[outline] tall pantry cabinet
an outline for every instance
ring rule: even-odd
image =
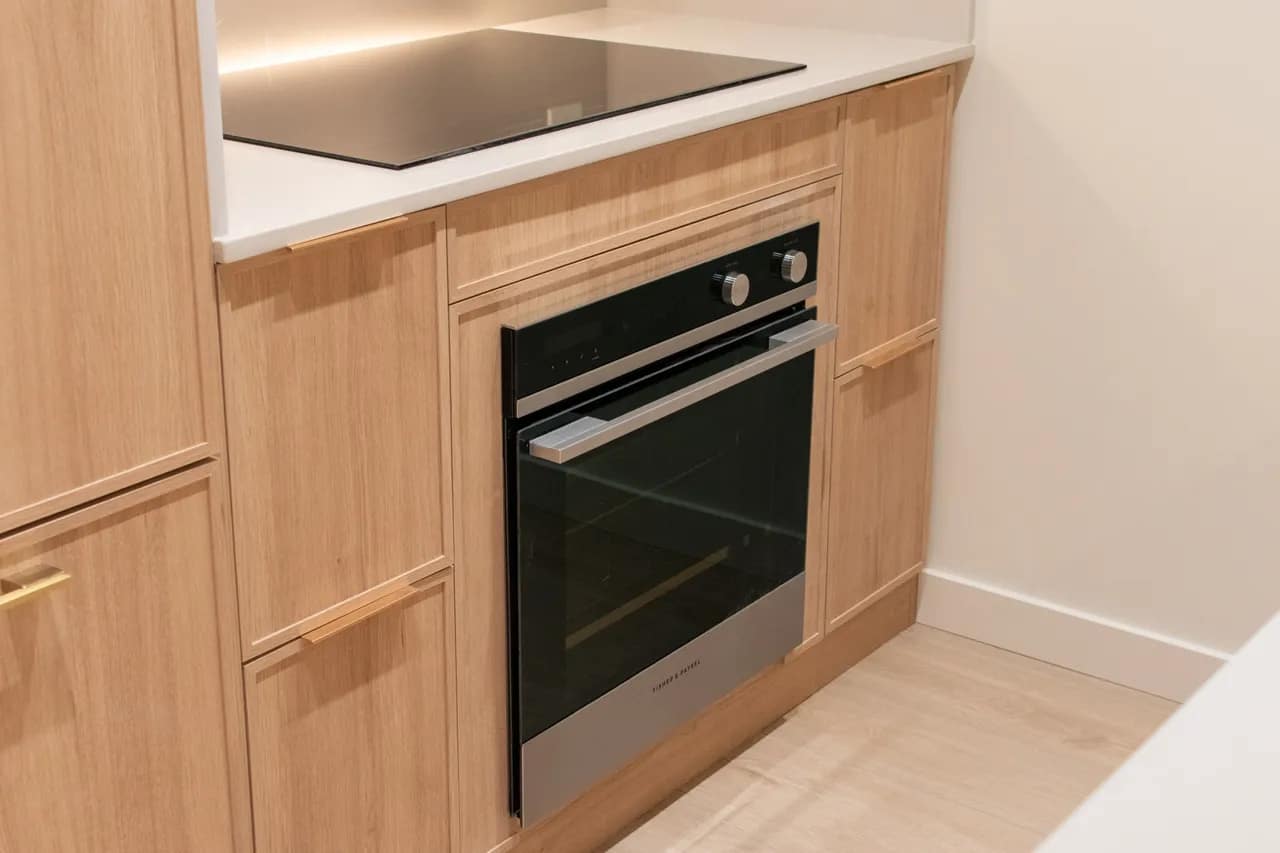
[[[195,4],[178,0],[122,0],[88,4],[43,0],[11,0],[0,8],[0,785],[0,850],[249,850],[241,692],[224,688],[239,681],[237,639],[225,626],[235,624],[214,299],[197,64]]]

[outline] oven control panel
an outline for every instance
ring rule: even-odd
[[[735,326],[790,308],[812,295],[819,271],[819,224],[815,222],[619,293],[519,329],[503,328],[504,408],[506,415],[521,417],[556,399],[564,399],[580,390],[598,384],[602,376],[622,373],[642,363],[647,363],[732,330]]]
[[[704,265],[711,270],[711,296],[732,309],[739,309],[762,302],[803,284],[816,280],[818,224],[814,224],[745,248]]]

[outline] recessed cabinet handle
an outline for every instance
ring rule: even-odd
[[[72,575],[56,567],[41,565],[0,579],[0,611],[22,604],[70,580]]]
[[[302,639],[309,644],[317,644],[338,634],[350,627],[365,621],[422,592],[421,587],[410,585],[396,590],[372,602],[320,626],[302,635]]]
[[[891,90],[923,79],[943,76],[951,73],[950,67],[944,67],[928,71],[915,73],[889,81],[881,85],[884,90]]]
[[[862,359],[862,365],[869,369],[877,369],[906,354],[934,340],[937,334],[937,325],[931,321],[932,325],[927,325],[923,328],[914,330],[891,341],[866,354]]]
[[[291,253],[296,253],[330,245],[357,237],[361,237],[376,232],[399,226],[409,221],[409,216],[398,216],[332,234],[292,244],[287,247]]]

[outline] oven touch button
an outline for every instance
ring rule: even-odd
[[[726,274],[717,274],[715,278],[720,286],[720,296],[723,302],[734,307],[741,307],[747,301],[750,290],[750,279],[746,273],[736,272],[731,272]]]

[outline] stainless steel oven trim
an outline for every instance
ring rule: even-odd
[[[515,401],[515,417],[522,417],[669,356],[760,319],[786,307],[817,295],[817,285],[815,281],[745,308],[732,314],[683,333],[535,393],[519,398]]]
[[[603,777],[618,768],[680,724],[687,721],[800,644],[803,638],[804,588],[806,573],[802,572],[521,746],[521,824],[527,828],[553,813]]]
[[[532,440],[528,451],[534,457],[558,464],[562,464],[702,401],[815,349],[835,339],[837,331],[836,325],[809,320],[781,331],[769,338],[770,348],[764,353],[651,402],[608,421],[590,417],[583,417]]]

